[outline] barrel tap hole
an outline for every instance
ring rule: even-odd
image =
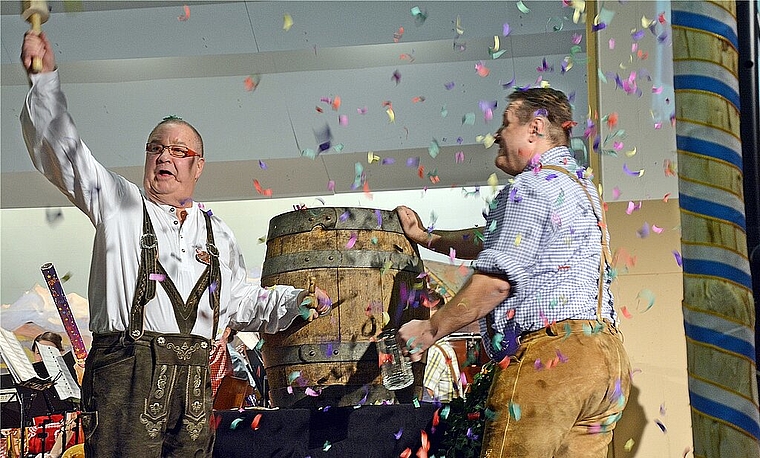
[[[404,249],[400,246],[398,244],[394,244],[393,246],[399,253],[403,253],[404,251]]]

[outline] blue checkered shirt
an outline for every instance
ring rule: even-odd
[[[488,316],[480,321],[480,329],[488,355],[496,361],[514,352],[516,345],[515,336],[544,327],[549,323],[569,319],[596,319],[602,231],[609,238],[607,231],[601,228],[587,196],[575,180],[558,171],[529,166],[498,194],[491,204],[486,220],[483,249],[474,263],[474,268],[481,272],[506,276],[512,287],[511,295],[496,307]],[[541,155],[541,165],[558,165],[581,177],[583,173],[567,147],[554,147]],[[611,281],[608,265],[603,290],[602,317],[616,321],[612,295],[609,286]],[[601,215],[600,198],[592,181],[580,178],[592,197],[598,215]]]

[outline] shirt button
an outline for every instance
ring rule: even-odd
[[[184,253],[187,251],[184,249],[181,250],[183,254]]]
[[[170,207],[170,212],[174,212],[175,210],[176,209],[172,207],[171,209]]]
[[[176,225],[179,223],[176,219],[173,223]]]

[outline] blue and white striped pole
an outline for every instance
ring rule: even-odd
[[[679,201],[681,217],[684,282],[683,314],[687,343],[688,372],[695,457],[760,457],[760,413],[758,409],[755,351],[755,313],[745,227],[738,77],[738,41],[736,31],[736,5],[735,1],[713,2],[672,2],[674,77],[679,178]]]

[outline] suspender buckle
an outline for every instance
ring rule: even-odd
[[[149,233],[144,233],[140,238],[140,245],[142,249],[153,249],[157,247],[157,238],[155,234]]]

